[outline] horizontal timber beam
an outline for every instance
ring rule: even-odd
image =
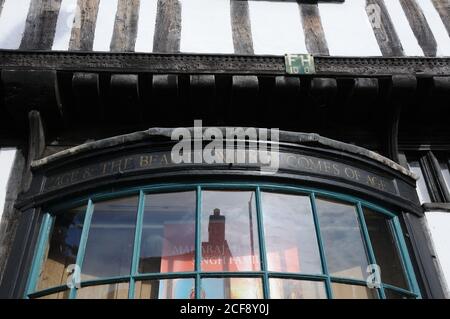
[[[96,72],[114,72],[119,73],[146,72],[158,74],[203,74],[260,75],[286,75],[284,56],[232,55],[178,54],[157,54],[82,52],[32,51],[0,50],[0,69],[21,69]],[[373,77],[398,75],[435,76],[450,76],[450,58],[385,57],[315,57],[316,75],[325,76]]]

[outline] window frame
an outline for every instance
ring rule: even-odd
[[[95,203],[127,196],[138,196],[138,211],[134,238],[132,262],[130,274],[126,276],[104,278],[81,282],[81,287],[128,282],[129,284],[128,299],[134,299],[136,281],[156,279],[193,278],[195,283],[195,299],[201,299],[201,278],[234,277],[255,277],[260,278],[263,289],[263,298],[270,298],[270,278],[281,278],[324,282],[327,299],[333,299],[332,282],[366,286],[366,281],[354,279],[331,276],[328,272],[326,260],[315,199],[317,194],[323,198],[334,199],[355,205],[369,264],[377,264],[364,217],[363,208],[366,207],[389,218],[389,224],[395,243],[400,254],[403,270],[407,279],[408,289],[397,287],[384,283],[377,289],[377,295],[379,299],[386,299],[385,289],[395,291],[409,298],[421,298],[421,295],[398,216],[386,209],[357,197],[314,188],[291,185],[264,183],[240,182],[210,182],[206,183],[170,183],[135,187],[111,193],[99,193],[79,198],[61,205],[50,206],[43,215],[30,273],[28,277],[24,298],[38,298],[70,289],[69,299],[75,299],[77,294],[77,288],[68,288],[66,284],[39,291],[35,291],[45,256],[44,256],[56,216],[62,213],[67,209],[82,205],[87,205],[76,263],[78,267],[82,265]],[[256,213],[259,245],[261,270],[257,271],[229,272],[209,272],[201,270],[201,226],[202,190],[215,190],[254,191],[256,200]],[[194,271],[186,272],[162,273],[139,273],[138,269],[146,194],[158,193],[177,192],[179,191],[195,191],[196,200],[195,251],[195,264]],[[290,194],[304,195],[309,197],[322,267],[322,274],[284,273],[269,271],[267,265],[261,191],[269,191]]]

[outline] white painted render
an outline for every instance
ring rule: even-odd
[[[0,49],[18,49],[20,45],[24,30],[25,30],[26,20],[28,12],[30,5],[30,0],[6,0],[4,4],[2,12],[0,18]]]
[[[230,8],[230,1],[226,0],[180,0],[181,4],[182,22],[181,32],[180,51],[183,52],[206,53],[212,52],[217,53],[234,53],[232,34]]]
[[[345,3],[319,3],[319,10],[330,54],[337,56],[380,56],[382,55],[365,9],[366,0],[346,0]]]
[[[274,54],[278,55],[286,53],[307,52],[298,4],[294,2],[270,1],[257,1],[249,0],[250,20],[255,54]],[[181,52],[198,53],[234,53],[231,29],[230,0],[180,0],[182,8]],[[347,0],[343,3],[319,3],[319,10],[326,39],[329,47],[330,55],[341,56],[380,56],[381,53],[365,9],[366,0]],[[6,0],[0,17],[0,49],[19,49],[31,0]],[[407,56],[424,56],[423,52],[410,26],[399,0],[384,0],[392,22]],[[94,39],[93,51],[109,51],[113,30],[118,0],[100,0],[100,3]],[[135,52],[152,52],[157,8],[157,0],[141,0]],[[438,56],[450,56],[450,38],[440,17],[431,0],[416,0],[421,8],[438,44],[437,52]],[[77,9],[75,0],[63,0],[58,18],[53,46],[53,50],[68,50],[71,32]]]
[[[59,12],[53,45],[52,50],[60,50],[64,51],[69,49],[69,44],[71,35],[71,31],[74,23],[75,16],[77,13],[77,0],[63,0],[61,4],[60,12]]]
[[[450,254],[449,241],[450,219],[450,213],[438,212],[426,212],[426,218],[428,226],[431,236],[434,248],[443,273],[444,279],[447,286],[447,298],[450,298]]]
[[[410,26],[407,18],[399,1],[400,0],[383,0],[386,6],[392,22],[402,45],[405,55],[410,56],[424,56],[423,51],[418,42]]]
[[[438,12],[430,0],[417,0],[433,33],[437,43],[437,56],[450,56],[450,38],[448,33],[440,17]]]
[[[153,52],[153,37],[155,29],[155,25],[157,12],[157,1],[153,0],[141,0],[140,3],[139,15],[137,36],[135,46],[135,52]]]
[[[101,0],[99,6],[99,11],[98,11],[96,27],[94,39],[93,50],[96,51],[110,51],[110,46],[112,38],[116,13],[117,12],[118,0]]]
[[[255,54],[267,54],[282,55],[286,53],[307,53],[303,29],[300,16],[300,12],[297,3],[293,2],[279,3],[281,2],[255,1],[249,1],[249,8],[251,27],[252,31],[253,43]]]
[[[16,149],[7,149],[3,148],[5,149],[0,149],[0,222],[3,213],[8,181],[10,176],[11,170],[15,157],[16,153]]]

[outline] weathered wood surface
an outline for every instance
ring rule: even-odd
[[[425,55],[433,57],[436,56],[437,48],[437,44],[433,34],[429,25],[421,9],[416,0],[400,0],[400,2],[408,20],[411,28],[413,31]]]
[[[91,51],[93,48],[95,30],[100,0],[78,0],[77,7],[77,11],[75,16],[74,23],[72,29],[71,37],[69,45],[69,50]]]
[[[254,54],[252,35],[250,19],[248,1],[238,1],[230,0],[232,30],[232,34],[234,47],[234,52],[237,54]]]
[[[180,51],[181,23],[181,3],[177,0],[158,0],[157,7],[157,15],[155,28],[155,32],[153,40],[153,52],[162,53],[167,53],[169,52],[174,53]]]
[[[31,3],[28,14],[24,34],[20,45],[20,49],[49,50],[52,48],[58,16],[62,0],[33,0]]]
[[[383,0],[366,0],[366,11],[374,32],[374,33],[383,56],[403,56],[404,52],[399,38],[396,32],[393,24]]]
[[[318,55],[329,55],[329,51],[327,43],[321,21],[319,10],[317,4],[299,4],[300,8],[300,12],[302,19],[303,28],[305,36],[305,40],[308,53]]]
[[[450,35],[450,0],[432,0],[432,4],[433,3],[441,18],[446,28],[449,35]]]
[[[114,27],[113,35],[110,47],[111,52],[132,52],[134,51],[138,28],[139,12],[140,4],[140,0],[119,0],[118,5]],[[144,19],[147,17],[143,17]]]
[[[2,11],[3,8],[4,2],[6,0],[0,0],[0,16]]]

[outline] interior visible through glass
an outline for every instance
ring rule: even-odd
[[[84,261],[81,268],[83,281],[96,279],[97,278],[129,275],[133,250],[138,201],[136,196],[95,203],[85,251]]]
[[[316,205],[327,263],[329,273],[334,276],[366,280],[368,261],[363,237],[359,222],[355,205],[343,203],[342,202],[321,198],[317,198]]]
[[[157,273],[194,271],[195,249],[195,221],[196,199],[195,192],[173,192],[175,193],[157,194],[152,194],[146,195],[142,231],[139,265],[139,272],[144,273]]]
[[[263,216],[268,269],[272,271],[282,272],[305,273],[322,273],[320,257],[311,205],[309,196],[281,194],[269,192],[262,192],[262,198]]]
[[[364,208],[364,214],[367,227],[370,237],[377,264],[380,266],[382,282],[406,289],[408,288],[407,280],[404,271],[397,245],[392,233],[390,223],[384,216],[368,208]]]
[[[261,278],[227,277],[225,278],[208,278],[202,279],[201,286],[202,287],[201,294],[201,299],[263,299],[263,293]]]
[[[359,216],[357,204],[324,196],[268,190],[203,190],[199,193],[193,190],[143,194],[102,201],[93,201],[90,227],[85,228],[86,206],[58,212],[46,227],[53,225],[46,246],[41,248],[42,262],[40,272],[35,281],[36,287],[29,298],[63,299],[72,296],[79,298],[125,299],[131,296],[138,299],[194,299],[197,295],[201,298],[260,299],[267,292],[273,299],[325,299],[331,292],[334,298],[379,298],[377,290],[368,288],[365,284],[368,274],[368,243],[371,243],[376,261],[381,270],[381,278],[387,298],[402,298],[413,296],[404,262],[404,258],[392,218],[361,203],[362,215]],[[78,260],[83,260],[81,267],[81,288],[63,289],[69,275],[68,267]],[[85,251],[80,244],[82,234],[86,244]],[[361,220],[369,233],[362,232]],[[45,295],[43,290],[57,286]],[[196,225],[197,219],[200,223],[198,234]],[[196,286],[196,276],[201,286]],[[139,200],[145,204],[139,208]]]
[[[325,286],[324,282],[318,281],[311,281],[292,279],[270,278],[270,291],[271,299],[326,299],[327,297]]]
[[[68,266],[75,264],[79,247],[84,220],[86,206],[75,208],[68,211],[63,211],[55,217],[54,225],[51,233],[49,242],[47,246],[45,257],[41,270],[37,286],[37,290],[43,290],[49,288],[66,284],[69,273],[67,270]]]

